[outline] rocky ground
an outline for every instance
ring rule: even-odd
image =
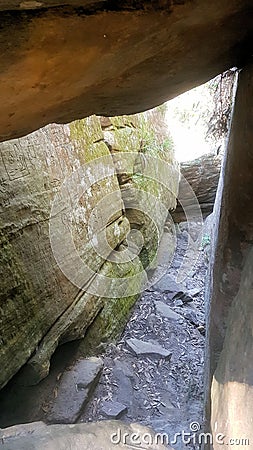
[[[172,235],[166,226],[159,253],[158,267],[154,274],[156,282],[143,293],[133,310],[129,322],[117,343],[109,346],[104,353],[95,357],[86,358],[84,354],[80,354],[79,343],[75,342],[63,345],[58,349],[53,357],[49,376],[36,386],[26,386],[21,372],[0,392],[0,427],[6,427],[15,424],[41,420],[47,423],[69,423],[98,421],[112,419],[120,419],[125,423],[137,422],[150,427],[157,433],[164,433],[174,449],[181,450],[195,450],[199,448],[196,443],[188,442],[189,436],[183,439],[181,435],[183,431],[192,435],[201,427],[203,412],[204,351],[205,343],[205,317],[204,290],[207,271],[210,238],[211,220],[206,219],[203,236],[198,243],[199,250],[197,263],[193,266],[191,251],[188,256],[190,270],[187,277],[180,283],[176,282],[189,243],[199,238],[199,225],[192,223],[190,229],[186,223],[176,224],[176,251],[172,264],[168,264],[168,248],[171,244]],[[179,433],[177,442],[173,442],[175,433]]]
[[[85,422],[112,418],[130,422],[137,422],[150,426],[157,432],[162,432],[168,435],[175,449],[198,449],[198,444],[183,442],[179,437],[174,444],[173,439],[175,434],[183,431],[193,433],[202,425],[203,407],[203,384],[205,333],[205,317],[204,290],[207,271],[209,240],[208,233],[203,237],[198,261],[187,278],[178,286],[174,281],[181,263],[189,237],[187,223],[181,223],[177,229],[177,252],[171,266],[167,268],[167,272],[156,285],[145,291],[136,305],[122,336],[115,345],[111,345],[102,356],[104,364],[102,375],[88,407],[78,420]]]

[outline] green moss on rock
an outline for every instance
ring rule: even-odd
[[[123,278],[129,281],[122,286],[122,297],[110,298],[105,298],[103,302],[104,306],[89,328],[79,350],[81,353],[90,354],[97,353],[101,347],[99,345],[114,341],[119,336],[127,322],[132,308],[136,301],[142,289],[141,280],[142,279],[141,274],[143,271],[143,267],[138,257],[136,257],[131,261],[124,263],[112,263],[108,261],[106,262],[108,277],[112,279],[112,284],[111,288],[113,292],[113,279],[117,280]],[[115,282],[116,287],[115,296],[119,294],[119,283]],[[132,292],[137,292],[132,295],[127,294],[132,291]]]
[[[94,115],[80,120],[69,123],[70,133],[70,138],[77,141],[84,141],[86,145],[93,144],[91,143],[97,142],[103,139],[103,135],[101,126],[100,121],[98,117]]]

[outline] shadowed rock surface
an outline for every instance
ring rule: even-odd
[[[0,118],[0,139],[4,140],[24,135],[51,122],[66,123],[92,114],[107,115],[119,115],[133,113],[153,107],[197,85],[234,66],[241,66],[251,54],[253,24],[251,0],[215,0],[209,3],[205,0],[153,1],[142,0],[137,2],[132,0],[116,1],[37,1],[9,2],[5,1],[0,4],[1,23],[0,40],[1,67],[0,84],[1,105]]]
[[[65,125],[50,125],[25,137],[0,144],[2,161],[1,172],[0,206],[1,220],[0,229],[1,251],[0,255],[1,285],[1,338],[0,359],[1,363],[0,386],[4,386],[9,379],[30,359],[22,374],[23,384],[35,384],[48,375],[51,357],[59,344],[86,336],[85,353],[92,353],[92,348],[117,336],[127,320],[130,310],[147,280],[147,272],[154,264],[168,210],[175,207],[179,177],[178,166],[171,148],[165,148],[157,141],[155,124],[151,122],[157,114],[162,121],[160,110],[147,114],[109,119],[109,128],[103,129],[103,120],[95,116]],[[142,157],[149,162],[142,167]],[[145,172],[146,168],[152,179],[151,183]]]
[[[178,228],[177,235],[177,249],[174,260],[167,269],[168,276],[165,290],[157,290],[155,286],[145,291],[135,305],[129,321],[122,335],[115,345],[111,344],[102,356],[104,363],[103,372],[89,404],[78,420],[83,421],[105,420],[103,406],[104,402],[110,403],[119,402],[127,408],[121,419],[125,423],[136,421],[152,428],[158,433],[165,433],[169,438],[170,445],[177,450],[199,450],[198,444],[194,445],[193,438],[187,445],[181,437],[182,430],[193,434],[190,426],[192,422],[198,423],[199,429],[203,431],[203,385],[205,333],[205,320],[204,289],[207,272],[208,248],[202,247],[197,265],[191,267],[190,273],[181,286],[186,290],[194,289],[199,291],[191,303],[180,303],[172,297],[175,293],[175,280],[178,271],[176,262],[181,264],[185,254],[185,240],[183,234],[188,225],[184,222],[184,231]],[[157,310],[157,304],[163,305],[163,310]],[[158,261],[158,270],[161,270],[162,261]],[[179,433],[177,442],[174,442],[175,433]],[[166,315],[167,308],[173,315]],[[195,229],[200,229],[196,224]],[[174,315],[179,318],[175,320]]]
[[[0,430],[0,448],[11,450],[47,450],[67,450],[71,449],[80,450],[112,450],[117,444],[117,448],[123,449],[139,442],[143,449],[158,450],[167,450],[172,448],[162,444],[161,437],[158,441],[153,431],[149,428],[136,424],[131,424],[127,425],[118,421],[107,421],[98,423],[69,425],[56,425],[48,426],[41,422],[15,426],[4,430]]]
[[[225,164],[217,197],[216,212],[217,221],[212,245],[213,249],[207,289],[208,315],[208,337],[207,344],[208,356],[206,369],[207,375],[207,389],[212,384],[212,398],[208,397],[207,410],[207,417],[211,417],[212,431],[216,431],[216,422],[220,424],[227,438],[249,439],[251,447],[253,438],[252,433],[252,406],[253,402],[252,355],[253,342],[252,323],[252,255],[253,233],[253,184],[252,180],[253,168],[253,149],[252,145],[253,115],[252,101],[253,95],[253,68],[252,64],[241,71],[239,78]],[[215,450],[219,448],[219,444],[215,443]],[[234,446],[227,441],[230,449]]]
[[[103,361],[99,358],[86,358],[88,359],[79,360],[63,374],[61,375],[60,384],[55,393],[56,398],[54,402],[51,410],[47,417],[47,421],[50,423],[75,423],[82,411],[97,383],[103,367]]]
[[[183,162],[180,165],[181,175],[190,185],[199,203],[203,217],[205,217],[212,213],[214,205],[219,179],[221,167],[221,157],[207,154],[195,160]],[[192,202],[192,193],[185,184],[181,182],[179,188],[179,196],[184,199],[184,208],[188,214],[191,214],[191,210],[195,208]],[[182,205],[178,204],[176,210],[171,213],[174,221],[177,222],[185,221],[186,217]]]
[[[253,296],[253,248],[249,254],[243,271],[239,290],[231,306],[228,316],[227,328],[222,351],[219,360],[213,379],[212,386],[212,419],[211,426],[217,433],[221,432],[228,437],[234,437],[239,444],[241,439],[241,445],[250,446],[253,441],[253,429],[252,425],[253,411],[253,375],[252,371],[253,351],[253,332],[252,328],[253,318],[252,302]],[[234,445],[232,441],[229,449]],[[220,447],[216,444],[216,448]]]
[[[213,238],[213,253],[208,290],[207,365],[207,421],[214,430],[218,420],[231,436],[247,438],[252,435],[252,328],[250,320],[252,313],[252,261],[251,252],[253,239],[252,180],[252,128],[252,65],[253,6],[251,0],[207,0],[158,2],[125,0],[121,2],[109,1],[5,1],[1,5],[0,53],[1,57],[0,92],[1,96],[0,137],[2,141],[22,136],[51,122],[64,123],[96,113],[104,115],[131,113],[159,104],[233,66],[241,68],[226,162],[221,181],[216,212],[217,228]],[[127,193],[133,194],[132,186],[123,193],[122,182],[109,147],[105,142],[99,124],[94,137],[87,132],[80,142],[80,129],[85,125],[82,121],[62,126],[52,125],[21,140],[4,142],[1,147],[1,274],[2,281],[1,306],[1,386],[31,357],[26,378],[36,382],[48,374],[50,357],[59,343],[82,337],[92,322],[96,328],[90,328],[89,348],[101,323],[102,336],[112,336],[123,322],[136,299],[135,295],[129,295],[126,309],[114,297],[107,303],[104,296],[92,294],[85,295],[73,284],[69,283],[57,266],[51,250],[48,229],[50,204],[64,178],[88,159],[89,163],[100,154],[108,156],[110,178],[105,186],[99,182],[91,197],[100,201],[103,191],[116,193],[114,199],[118,213],[107,223],[104,207],[97,221],[113,249],[123,250],[131,224],[140,225],[140,215],[122,213]],[[108,263],[101,269],[101,261],[87,246],[87,228],[84,224],[84,209],[93,208],[88,195],[76,209],[74,238],[76,245],[84,244],[83,258],[87,254],[96,274],[112,275],[112,265]],[[149,260],[153,247],[145,229],[146,247],[141,260],[136,257],[130,266],[117,268],[116,279],[138,273]],[[55,233],[60,244],[69,230],[69,215],[60,217],[65,232]],[[183,313],[192,327],[198,325],[197,311]],[[186,308],[182,299],[176,298],[174,308]],[[23,437],[24,449],[29,449],[31,435]],[[11,442],[18,450],[22,447],[19,437]],[[44,426],[37,443],[48,435]],[[120,298],[126,287],[127,282],[119,288]],[[64,438],[67,446],[72,441],[72,435]],[[60,426],[58,445],[63,437]],[[135,249],[139,239],[129,246]],[[92,433],[89,449],[95,440]],[[43,144],[35,144],[41,136]],[[73,276],[81,274],[77,267]],[[79,186],[79,180],[75,179],[73,185]],[[0,445],[7,448],[2,439]]]

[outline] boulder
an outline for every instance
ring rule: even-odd
[[[180,163],[181,175],[190,185],[199,203],[203,217],[205,217],[212,213],[214,205],[219,179],[221,167],[221,158],[212,154],[202,155],[200,158],[190,161]],[[193,202],[192,191],[189,190],[187,185],[181,180],[179,190],[179,196],[183,201],[183,205],[178,203],[176,209],[171,214],[175,222],[184,222],[186,219],[184,208],[190,216],[192,211],[194,211],[195,206],[195,202]]]

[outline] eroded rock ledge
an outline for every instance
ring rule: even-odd
[[[133,113],[150,108],[189,89],[234,66],[241,67],[251,55],[253,25],[252,0],[216,0],[209,2],[204,0],[156,1],[77,1],[45,1],[1,1],[0,10],[1,29],[0,34],[1,72],[0,79],[1,110],[0,115],[0,140],[4,140],[19,137],[52,122],[64,123],[93,114],[114,115]]]

